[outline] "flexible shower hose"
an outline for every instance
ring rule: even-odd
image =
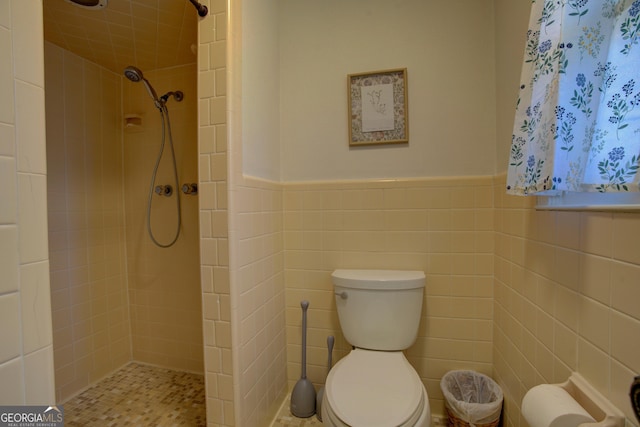
[[[178,190],[179,186],[175,153],[168,110],[163,102],[159,108],[162,122],[162,134],[160,150],[153,171],[149,192],[147,208],[147,228],[150,238],[154,244],[162,248],[167,248],[175,244],[179,236],[181,224],[181,209],[180,198]],[[151,225],[151,211],[156,177],[160,162],[163,156],[166,138],[165,127],[168,131],[169,137],[169,144],[172,158],[175,186],[177,217],[176,227],[174,236],[170,243],[166,244],[161,244],[155,237]],[[166,124],[165,122],[166,115]]]

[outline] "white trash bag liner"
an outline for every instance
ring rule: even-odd
[[[489,377],[474,371],[462,370],[455,370],[447,373],[443,376],[440,385],[449,409],[456,417],[467,422],[473,427],[477,424],[487,424],[495,421],[500,417],[503,400],[503,393],[498,384]]]

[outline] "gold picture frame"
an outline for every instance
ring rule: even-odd
[[[385,70],[353,74],[348,74],[348,83],[349,145],[353,146],[408,143],[409,139],[408,117],[407,68]]]

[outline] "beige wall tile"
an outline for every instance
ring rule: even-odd
[[[630,412],[626,396],[633,372],[637,370],[638,351],[632,343],[632,335],[637,334],[637,312],[629,303],[639,298],[635,288],[637,261],[622,253],[631,250],[628,246],[624,251],[615,242],[616,237],[624,240],[622,229],[627,229],[632,236],[640,218],[635,214],[614,215],[603,213],[538,212],[530,208],[525,217],[530,217],[533,227],[513,228],[496,226],[496,266],[522,263],[524,270],[521,274],[507,274],[496,270],[496,296],[494,358],[495,376],[506,391],[505,413],[508,424],[515,426],[525,425],[519,412],[520,401],[524,392],[540,382],[563,382],[573,370],[581,373],[595,388],[613,400],[629,416]],[[505,295],[521,293],[525,297],[523,323],[524,329],[513,327],[513,318],[504,314],[511,301]],[[505,248],[504,242],[522,230],[525,250],[521,254]],[[508,211],[517,209],[518,205],[509,201],[499,211],[497,216],[515,218]],[[620,262],[612,260],[617,252],[625,259]],[[532,282],[537,292],[531,294]],[[502,187],[498,186],[495,191],[502,192]],[[535,313],[535,324],[530,320]],[[633,418],[626,422],[633,425]]]
[[[581,255],[580,284],[579,289],[581,293],[602,303],[608,305],[610,302],[611,276],[611,261],[605,258],[586,254]]]
[[[45,120],[44,107],[44,91],[41,86],[40,88],[24,82],[17,82],[15,87],[16,113],[15,121],[16,125],[16,143],[20,144],[21,148],[18,152],[18,169],[21,172],[36,173],[42,174],[46,173],[46,166],[45,133],[44,124]]]
[[[21,25],[12,25],[12,30],[14,71],[16,78],[30,83],[41,88],[44,88],[44,66],[42,57],[44,37],[43,38],[42,12],[34,13],[34,6],[29,2],[11,0],[11,18],[14,23],[18,23]],[[23,23],[29,23],[32,25],[26,25]]]
[[[3,203],[0,207],[0,223],[5,224],[15,224],[18,216],[18,207],[17,186],[18,176],[16,173],[16,163],[15,159],[8,157],[2,157],[0,160],[0,179],[7,184],[2,188],[2,196],[6,203]]]
[[[613,223],[611,214],[599,213],[585,213],[580,215],[580,234],[581,238],[580,247],[583,252],[610,258],[613,254]]]
[[[632,370],[638,372],[640,369],[640,345],[637,338],[640,333],[640,321],[629,317],[621,313],[613,312],[611,315],[611,356]]]
[[[556,269],[554,274],[553,279],[562,285],[573,290],[577,290],[581,276],[580,271],[581,267],[580,262],[580,253],[572,250],[566,250],[562,248],[557,248],[555,252],[555,265]]]
[[[575,370],[577,367],[577,347],[578,337],[575,332],[556,322],[554,326],[554,352],[561,361],[568,366],[571,370]]]
[[[19,268],[18,253],[15,251],[18,246],[18,231],[15,225],[0,226],[0,269],[3,273],[3,278],[0,282],[0,293],[5,294],[11,292],[19,291]],[[3,165],[0,165],[1,170]]]
[[[0,123],[0,155],[4,156],[13,157],[15,156],[15,147],[14,143],[15,139],[15,129],[14,125],[5,123]]]
[[[580,338],[578,344],[578,351],[579,355],[578,366],[578,371],[594,386],[600,390],[605,390],[607,389],[610,376],[608,359],[608,355],[582,338]]]
[[[11,124],[15,123],[15,96],[13,88],[14,83],[13,66],[12,37],[11,31],[6,28],[0,28],[0,48],[4,54],[6,51],[6,58],[0,66],[0,88],[2,88],[2,93],[7,94],[8,99],[0,107],[0,121],[6,124]],[[13,137],[10,144],[6,139],[2,144],[2,149],[0,152],[4,155],[15,153],[15,148],[12,147],[13,143]],[[11,2],[6,2],[2,5],[9,5]],[[2,17],[10,17],[10,13]],[[8,133],[8,127],[3,130]]]
[[[576,250],[580,248],[580,221],[576,221],[576,217],[575,213],[567,212],[558,212],[556,218],[557,223],[558,241],[560,245],[567,248]]]
[[[19,356],[22,354],[21,346],[20,329],[16,326],[20,326],[20,296],[17,292],[0,296],[0,304],[2,308],[0,311],[2,318],[0,333],[2,334],[2,340],[3,344],[0,354],[0,361],[6,362]]]
[[[24,263],[43,261],[48,258],[46,246],[41,243],[47,242],[47,217],[46,210],[42,210],[46,203],[46,177],[43,175],[35,175],[22,173],[18,173],[18,190],[20,194],[27,195],[31,197],[19,197],[18,214],[19,217],[18,224],[20,228],[19,239],[20,249],[19,247],[20,261]]]
[[[605,352],[609,351],[610,315],[608,308],[604,305],[597,302],[589,298],[582,297],[580,303],[580,322],[579,331],[581,335],[601,350]]]
[[[121,320],[127,300],[114,296],[119,295],[118,289],[124,281],[124,218],[120,174],[122,170],[120,152],[122,145],[120,138],[121,115],[119,78],[51,44],[47,44],[47,81],[57,83],[52,87],[65,87],[67,91],[47,92],[47,115],[54,115],[47,120],[52,126],[47,133],[48,152],[61,154],[47,157],[48,185],[61,200],[53,206],[60,218],[57,227],[50,231],[51,245],[60,261],[51,263],[52,287],[64,289],[64,293],[53,292],[51,299],[54,323],[55,363],[58,380],[56,387],[57,400],[62,401],[87,385],[89,381],[96,381],[130,359],[129,339],[130,333]],[[102,110],[90,100],[101,99]],[[55,116],[61,110],[68,114],[62,117]],[[60,123],[65,123],[64,132],[57,128]],[[70,181],[55,179],[66,176]],[[66,108],[57,108],[61,102]],[[124,330],[126,339],[121,339]]]
[[[610,380],[611,384],[611,392],[606,395],[614,405],[623,412],[628,420],[633,420],[635,416],[632,409],[629,397],[630,378],[632,378],[636,375],[635,371],[629,369],[625,366],[614,360],[611,363],[611,376]],[[634,425],[630,422],[626,421],[625,425]]]
[[[24,356],[25,387],[25,404],[30,405],[40,405],[44,402],[48,402],[54,394],[55,388],[53,375],[49,375],[49,372],[53,372],[53,347],[49,345]]]
[[[613,308],[630,316],[636,319],[640,319],[640,308],[637,303],[639,290],[638,285],[640,282],[640,266],[631,264],[613,262],[611,265],[611,303]],[[606,285],[601,286],[606,288]]]
[[[12,387],[0,387],[0,398],[5,405],[21,405],[25,404],[24,394],[25,388],[23,360],[22,358],[15,358],[0,365],[0,379],[3,384],[12,384]]]
[[[573,331],[577,331],[579,319],[579,295],[573,291],[563,287],[559,287],[557,290],[556,299],[556,318],[562,323]]]
[[[51,303],[49,281],[49,267],[47,262],[22,265],[20,272],[21,321],[23,333],[22,347],[24,355],[52,345],[51,312]],[[52,358],[53,354],[48,355]]]
[[[613,222],[613,254],[614,258],[634,264],[640,264],[640,252],[638,249],[638,239],[640,239],[640,224],[637,219],[637,214],[615,214]]]

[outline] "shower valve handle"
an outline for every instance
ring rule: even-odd
[[[186,183],[182,185],[182,192],[186,195],[197,195],[198,191],[198,185],[195,183]]]
[[[170,185],[157,185],[155,188],[155,193],[161,196],[165,196],[170,197],[173,193],[173,187]]]

